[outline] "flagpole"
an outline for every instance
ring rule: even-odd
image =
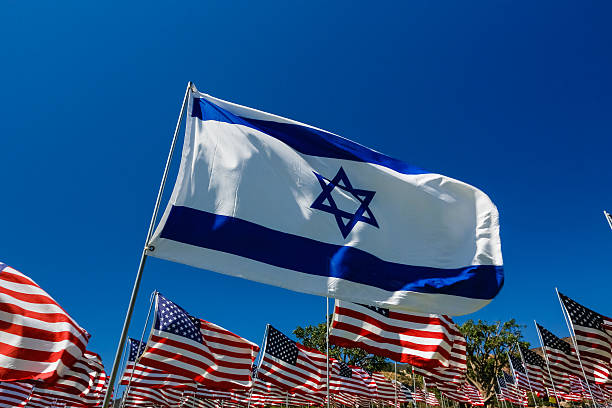
[[[397,408],[398,401],[397,382],[397,362],[394,362],[394,380],[395,398],[395,402],[394,404],[395,408]]]
[[[326,297],[326,313],[325,317],[326,335],[326,386],[327,404],[327,408],[330,408],[330,368],[329,359],[330,361],[329,354],[329,297]]]
[[[575,350],[585,381],[588,390],[592,400],[595,407],[599,406],[598,405],[591,390],[580,356],[580,355],[572,324],[571,323],[571,318],[565,307],[565,306],[560,297],[559,292],[557,288],[555,288],[562,310],[563,315],[571,337]]]
[[[537,326],[537,323],[534,319],[534,324],[535,324],[539,339],[541,345],[547,368],[551,382],[555,396],[557,405],[558,406],[560,407],[560,400],[556,390],[550,369],[548,358],[545,346],[540,332]]]
[[[416,395],[416,381],[414,369],[414,366],[411,366],[412,370],[413,388],[413,401],[415,408],[417,408],[418,407],[417,402],[415,397]]]
[[[102,408],[107,408],[111,397],[111,391],[114,387],[114,383],[117,375],[118,367],[120,361],[127,336],[129,327],[143,272],[147,257],[147,252],[149,249],[149,242],[152,235],[164,190],[177,140],[186,105],[190,91],[193,85],[190,80],[187,85],[181,108],[172,141],[155,204],[144,246],[142,252],[126,315],[119,341],[109,380],[109,384],[103,401]]]
[[[139,360],[140,354],[140,348],[143,342],[151,312],[153,304],[156,299],[158,293],[155,289],[152,294],[150,300],[150,304],[147,315],[144,327],[141,336],[135,361],[131,371],[130,376],[123,399],[121,406],[122,408],[125,404],[125,400],[127,397],[128,392],[129,394],[131,384],[136,366],[136,362]],[[127,366],[127,360],[126,363]]]
[[[534,407],[537,407],[537,402],[535,398],[535,395],[532,388],[529,377],[528,373],[528,369],[523,357],[522,353],[520,349],[520,345],[517,344],[517,350],[518,348],[520,358],[525,370],[526,376],[530,391],[532,395],[532,398],[534,402]]]

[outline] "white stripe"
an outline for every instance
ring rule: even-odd
[[[24,350],[33,350],[51,353],[64,351],[78,359],[81,354],[81,349],[70,340],[65,340],[54,342],[30,338],[10,333],[2,332],[0,342],[11,346],[20,348]]]
[[[317,295],[335,297],[348,301],[359,303],[365,298],[374,299],[386,299],[382,301],[372,301],[373,305],[390,308],[400,308],[404,310],[419,310],[422,305],[435,313],[447,313],[450,309],[454,310],[453,315],[461,315],[471,313],[487,305],[492,300],[471,299],[455,296],[439,294],[431,294],[408,291],[401,291],[393,292],[337,278],[330,278],[312,275],[274,266],[216,251],[180,243],[160,238],[156,245],[162,244],[166,249],[164,256],[160,256],[156,248],[154,256],[176,262],[188,264],[197,266],[199,258],[206,257],[209,268],[223,274],[241,277],[266,284]],[[299,282],[296,288],[289,284],[285,285],[285,281]],[[279,276],[285,276],[284,281],[279,281]]]

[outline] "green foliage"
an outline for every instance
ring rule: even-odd
[[[340,347],[330,344],[330,356],[347,364],[359,366],[369,371],[393,370],[393,364],[386,361],[385,358],[369,354],[361,349]],[[311,325],[303,327],[299,326],[293,331],[299,342],[307,347],[315,349],[325,353],[326,351],[326,332],[325,323],[321,323],[317,325]]]
[[[466,339],[467,345],[466,349],[468,370],[467,375],[468,380],[480,390],[486,402],[494,397],[494,385],[496,381],[496,376],[502,372],[502,368],[508,365],[506,350],[513,350],[518,343],[529,348],[529,343],[522,341],[521,326],[513,319],[503,323],[497,322],[490,324],[481,320],[476,323],[471,319],[458,327]]]

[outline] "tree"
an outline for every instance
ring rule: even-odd
[[[467,375],[468,381],[480,390],[486,405],[494,396],[494,384],[496,384],[496,376],[502,372],[502,368],[508,365],[506,350],[511,350],[519,344],[529,348],[529,343],[522,340],[521,326],[513,319],[503,323],[499,322],[489,323],[480,320],[476,323],[471,319],[458,327],[467,341],[466,351],[468,368]]]
[[[370,371],[393,370],[392,363],[387,362],[385,358],[369,354],[361,349],[353,348],[346,348],[333,345],[330,344],[330,348],[329,353],[331,357],[350,365],[355,365]],[[293,332],[299,342],[307,347],[315,349],[325,353],[326,351],[326,332],[325,323],[321,323],[317,325],[309,325],[304,327],[298,326]]]

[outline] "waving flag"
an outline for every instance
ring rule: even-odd
[[[384,377],[383,373],[379,373],[373,372],[371,377],[376,387],[376,399],[381,401],[394,402],[396,393],[396,390],[394,385],[391,381]]]
[[[550,379],[547,370],[545,360],[540,355],[529,349],[519,346],[519,352],[524,365],[529,382],[533,391],[541,393],[547,393],[547,387],[550,387]]]
[[[510,367],[515,379],[517,386],[521,389],[526,391],[530,391],[530,382],[527,376],[526,370],[522,363],[521,358],[515,355],[508,353],[509,363],[510,361]]]
[[[227,389],[243,389],[250,388],[252,384],[251,373],[253,362],[259,349],[257,345],[212,323],[193,317],[179,306],[158,293],[156,299],[155,320],[147,346],[139,361],[142,365],[185,377],[214,388]]]
[[[580,358],[583,364],[587,377],[590,381],[594,381],[598,383],[606,383],[610,375],[610,369],[612,361],[612,319],[609,318],[581,305],[572,299],[559,292],[559,296],[566,311],[569,316],[571,324],[573,328]]]
[[[305,394],[311,394],[324,393],[324,388],[326,384],[326,370],[327,364],[326,355],[318,351],[304,346],[290,339],[285,335],[268,324],[264,352],[257,371],[257,377],[276,385],[285,390]]]
[[[377,392],[375,383],[372,379],[372,374],[359,367],[354,366],[350,366],[342,362],[335,359],[331,359],[330,390],[331,393],[346,393],[366,397],[370,397]]]
[[[133,338],[128,339],[129,349],[128,357],[124,371],[120,381],[120,385],[130,385],[130,388],[135,387],[162,388],[170,388],[174,387],[183,388],[195,388],[195,382],[188,377],[169,373],[159,369],[148,367],[138,362],[137,361],[147,345]]]
[[[182,400],[184,392],[180,389],[172,388],[164,388],[158,389],[142,387],[132,389],[124,401],[124,407],[128,408],[145,407],[147,408],[160,406],[163,407],[177,407]]]
[[[515,385],[513,377],[507,373],[503,372],[504,373],[497,378],[502,398],[500,398],[508,401],[515,404],[524,406],[528,406],[527,396],[525,391],[521,390]]]
[[[104,390],[106,375],[100,356],[87,350],[80,359],[66,372],[64,376],[51,383],[44,383],[36,385],[34,393],[40,398],[55,399],[72,404],[79,404],[86,400],[95,402],[103,398],[102,391]]]
[[[64,375],[74,363],[82,357],[89,339],[89,334],[76,323],[56,301],[52,298],[33,281],[21,273],[5,264],[0,263],[0,381],[41,380],[52,379]]]
[[[33,384],[22,382],[2,382],[0,385],[0,408],[10,408],[25,407],[32,392]]]
[[[386,357],[398,362],[408,363],[414,366],[425,367],[449,366],[452,346],[457,329],[452,321],[448,316],[392,310],[337,300],[336,301],[330,335],[330,343],[349,348],[360,348],[374,354]]]
[[[557,391],[568,392],[570,387],[569,380],[569,376],[581,372],[577,358],[570,345],[537,323],[536,327],[539,332],[541,337],[544,354],[548,364],[554,385]]]
[[[476,387],[470,384],[466,383],[463,386],[463,388],[470,401],[470,404],[476,406],[484,406],[484,401],[480,392]]]
[[[284,118],[227,102],[193,90],[189,98],[185,140],[179,174],[169,204],[149,245],[149,255],[297,291],[386,307],[433,313],[462,314],[471,313],[488,304],[504,284],[497,209],[483,192],[467,184],[442,175],[425,171],[328,132]]]

